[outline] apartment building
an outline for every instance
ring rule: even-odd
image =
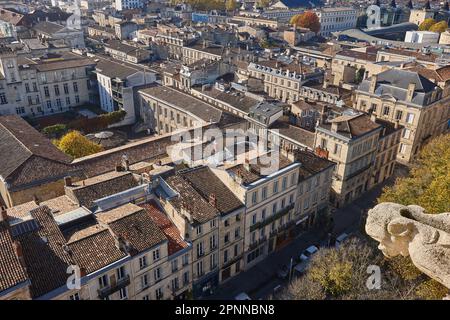
[[[121,110],[126,111],[126,115],[119,125],[133,124],[136,122],[135,95],[136,88],[156,82],[156,74],[145,67],[141,67],[134,65],[128,64],[109,58],[102,56],[96,56],[97,63],[95,71],[97,77],[100,99],[100,107],[105,111],[109,112]]]
[[[175,224],[183,238],[191,242],[193,250],[192,257],[192,265],[193,297],[196,298],[210,295],[217,287],[219,283],[219,227],[220,213],[214,205],[213,198],[206,200],[189,182],[182,174],[176,174],[163,179],[162,183],[161,202],[171,221]]]
[[[144,1],[140,0],[115,0],[115,7],[117,11],[121,11],[131,9],[136,9],[143,8],[144,4]]]
[[[139,90],[141,101],[141,119],[153,130],[159,134],[165,134],[174,132],[178,129],[189,128],[211,124],[218,124],[231,128],[246,128],[245,121],[234,116],[230,113],[221,110],[208,103],[202,101],[190,95],[166,86],[153,86],[151,87]]]
[[[336,207],[340,207],[361,196],[364,192],[368,190],[374,163],[376,158],[380,133],[383,129],[382,126],[372,121],[369,116],[362,114],[357,115],[343,115],[334,119],[327,123],[321,123],[316,128],[316,135],[315,139],[316,153],[336,163],[336,167],[333,178],[332,189],[330,200]]]
[[[294,210],[299,217],[295,223],[296,227],[299,231],[306,230],[316,222],[317,217],[321,214],[328,214],[328,210],[334,170],[336,165],[335,163],[324,158],[320,158],[311,151],[301,150],[294,151],[294,159],[301,164],[299,168],[299,174],[295,204]]]
[[[227,165],[213,169],[214,173],[222,180],[245,205],[246,209],[245,217],[244,244],[244,269],[247,270],[265,258],[270,253],[292,240],[295,234],[295,224],[300,215],[294,210],[297,193],[297,185],[300,163],[294,162],[274,151],[270,155],[277,163],[277,167],[266,172],[258,161],[267,161],[259,157],[256,160],[250,151],[243,163]]]
[[[0,114],[16,114],[22,116],[35,117],[67,111],[75,107],[88,103],[94,99],[95,94],[93,90],[95,86],[91,75],[96,63],[91,59],[69,52],[48,55],[38,58],[28,58],[24,56],[18,56],[12,49],[2,46],[0,56],[0,72],[2,76],[0,80]]]
[[[218,61],[222,59],[222,57],[226,51],[224,47],[222,46],[211,44],[205,40],[201,43],[196,43],[186,46],[182,47],[182,59],[183,63],[188,64],[188,65],[196,62],[200,60],[205,59],[212,61]]]
[[[298,100],[300,96],[300,91],[303,84],[308,80],[321,79],[323,78],[323,73],[320,69],[294,62],[288,64],[273,60],[267,60],[269,61],[251,62],[248,66],[248,71],[251,77],[261,79],[264,84],[264,92],[268,94],[269,96],[280,100],[284,102],[294,102]]]
[[[104,47],[105,53],[109,54],[113,58],[121,61],[133,63],[139,63],[149,61],[151,56],[151,51],[146,49],[134,46],[129,45],[117,40],[111,40],[106,42]]]
[[[74,183],[70,178],[66,178],[66,194],[40,203],[36,200],[2,211],[2,227],[8,223],[7,232],[2,228],[2,245],[2,251],[8,249],[13,261],[22,261],[14,272],[9,271],[6,280],[2,278],[1,283],[0,299],[8,299],[16,297],[37,299],[78,300],[135,300],[185,299],[191,295],[192,288],[191,259],[191,245],[183,239],[174,225],[158,205],[153,192],[155,185],[144,184],[135,186],[129,182],[140,177],[125,171],[114,172]],[[25,282],[21,279],[20,266],[27,269]],[[78,277],[80,287],[70,287],[75,276]],[[77,272],[68,272],[68,267]],[[1,268],[6,261],[2,261]]]
[[[351,7],[328,7],[326,8],[322,8],[315,11],[319,19],[321,27],[319,33],[322,36],[326,37],[331,35],[331,33],[344,30],[356,28],[358,14],[357,10]]]
[[[398,120],[400,125],[404,127],[397,157],[398,161],[405,163],[411,162],[417,155],[420,149],[429,139],[446,131],[448,127],[450,96],[447,88],[445,91],[435,83],[416,72],[404,70],[388,70],[363,81],[356,91],[354,108],[367,112],[371,111],[378,118],[394,123]]]

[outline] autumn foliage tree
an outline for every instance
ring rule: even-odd
[[[419,31],[428,31],[435,23],[436,25],[436,20],[435,20],[432,18],[426,18],[419,26]]]
[[[381,196],[378,200],[380,202],[394,202],[406,205],[415,204],[421,206],[429,213],[435,213],[450,212],[450,147],[450,134],[446,134],[435,138],[428,143],[422,150],[408,177],[402,178],[398,178],[393,186],[385,188]]]
[[[448,25],[446,21],[441,21],[433,25],[429,28],[429,31],[434,32],[436,32],[440,33],[444,32],[448,29]]]
[[[91,141],[85,137],[78,131],[71,131],[63,136],[60,140],[54,140],[53,143],[62,151],[73,158],[78,158],[93,154],[99,152],[103,150],[102,146]]]
[[[318,17],[314,12],[310,11],[309,11],[304,12],[304,13],[296,15],[291,18],[290,23],[296,27],[308,28],[309,29],[313,32],[318,33],[320,30],[320,22]]]

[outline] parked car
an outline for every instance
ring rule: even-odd
[[[296,265],[295,264],[294,270],[295,274],[297,274],[299,276],[303,274],[307,269],[308,265],[308,261],[306,260],[301,262]]]
[[[277,276],[281,279],[286,279],[288,277],[289,273],[289,267],[286,265],[282,265],[277,271]]]
[[[251,300],[251,298],[244,292],[243,292],[239,294],[235,297],[235,300]]]
[[[343,233],[337,237],[335,243],[335,247],[337,248],[344,242],[348,239],[349,235],[347,233]]]
[[[300,256],[300,260],[302,261],[306,261],[310,259],[310,257],[316,253],[319,249],[314,245],[311,246],[304,250]]]

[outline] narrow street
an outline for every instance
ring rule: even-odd
[[[227,300],[232,299],[241,292],[245,292],[254,300],[263,299],[267,299],[274,293],[274,289],[279,290],[286,286],[288,280],[282,280],[277,277],[277,271],[281,265],[289,265],[292,257],[297,257],[305,249],[311,245],[322,246],[326,244],[326,238],[321,238],[312,231],[306,231],[285,247],[280,250],[269,255],[266,259],[250,269],[240,274],[220,287],[213,296],[208,297],[208,299],[222,299]],[[395,178],[392,177],[368,192],[348,206],[338,209],[334,213],[334,225],[333,234],[338,235],[344,232],[348,234],[358,232],[363,223],[361,216],[363,212],[373,207],[383,188],[386,185],[392,184]]]

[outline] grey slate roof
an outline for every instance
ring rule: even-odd
[[[406,101],[408,85],[413,82],[415,85],[415,90],[412,102],[417,105],[424,106],[428,104],[425,100],[426,95],[434,90],[435,90],[436,84],[435,84],[418,73],[404,70],[391,69],[377,75],[377,84],[375,90],[375,94],[379,96],[387,95],[401,101]],[[370,79],[363,81],[358,88],[359,91],[369,92],[370,84]]]

